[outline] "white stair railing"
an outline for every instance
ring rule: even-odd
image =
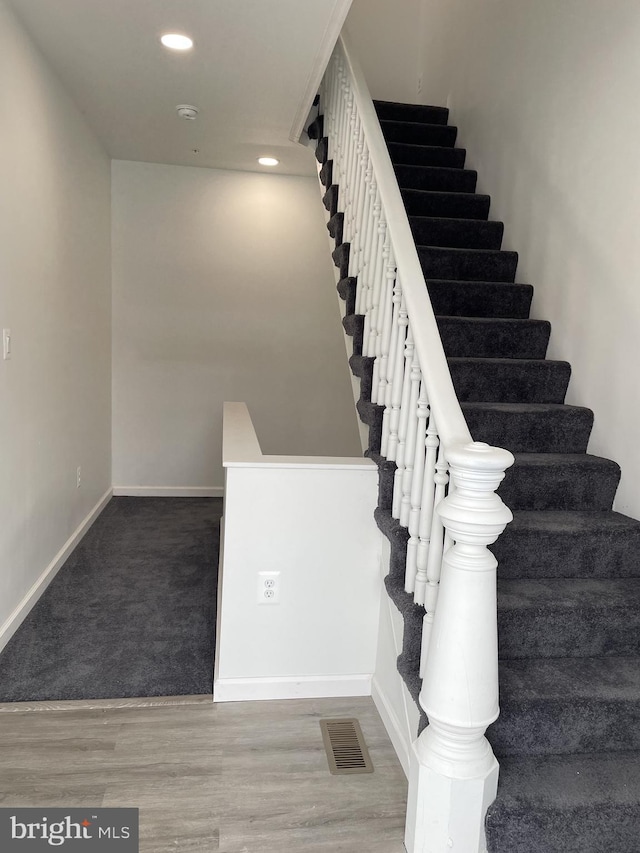
[[[408,853],[481,853],[485,850],[484,816],[497,791],[498,765],[484,733],[498,715],[496,560],[488,550],[513,516],[495,492],[514,458],[508,451],[473,441],[456,397],[417,252],[384,138],[364,77],[343,34],[339,40],[322,82],[320,106],[343,217],[343,241],[349,244],[349,275],[357,279],[356,313],[364,315],[363,355],[374,358],[372,401],[384,406],[381,453],[396,463],[392,515],[409,529],[405,589],[426,608],[422,641],[420,702],[430,723],[413,746],[405,840]]]

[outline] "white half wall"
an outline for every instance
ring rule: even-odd
[[[119,161],[113,161],[113,344],[114,454],[113,481],[117,490],[145,487],[220,488],[223,484],[221,460],[223,400],[232,398],[248,401],[266,453],[354,455],[360,452],[356,414],[353,407],[324,218],[316,179]]]
[[[379,575],[380,539],[373,517],[377,496],[377,467],[370,459],[263,455],[244,404],[225,404],[224,460],[226,479],[218,596],[218,613],[214,701],[325,696],[369,695],[376,659],[381,584]],[[277,572],[278,603],[266,603],[260,588],[260,572]]]
[[[12,329],[11,360],[0,360],[0,624],[1,642],[8,640],[58,566],[58,557],[82,530],[111,487],[110,222],[110,162],[86,123],[4,0],[0,0],[0,269],[0,327]],[[81,486],[76,483],[78,465],[81,469]]]

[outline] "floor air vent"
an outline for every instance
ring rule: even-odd
[[[374,771],[373,765],[366,746],[359,723],[355,718],[341,718],[320,720],[320,724],[324,745],[327,755],[330,772],[335,775],[349,774],[370,773]]]

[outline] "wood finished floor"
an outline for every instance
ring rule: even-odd
[[[13,807],[64,806],[127,806],[140,808],[140,853],[167,853],[171,851],[216,851],[220,853],[318,853],[331,850],[353,853],[405,853],[402,843],[407,782],[371,699],[352,698],[109,709],[26,710],[0,716],[0,805]],[[376,770],[372,775],[330,776],[317,720],[335,716],[358,717]]]

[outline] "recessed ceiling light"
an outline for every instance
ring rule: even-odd
[[[183,51],[191,49],[193,46],[193,40],[187,36],[175,33],[168,33],[161,36],[161,42],[164,46],[174,50]]]
[[[259,164],[265,166],[275,166],[279,164],[279,160],[275,158],[271,157],[261,157],[257,159]]]

